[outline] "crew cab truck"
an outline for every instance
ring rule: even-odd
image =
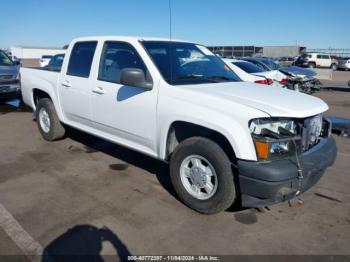
[[[23,101],[34,109],[39,130],[45,140],[52,141],[65,137],[65,126],[70,126],[169,163],[172,184],[180,199],[194,210],[208,214],[225,210],[235,202],[246,207],[261,207],[294,198],[314,185],[336,158],[336,147],[334,139],[330,135],[330,124],[322,115],[329,108],[321,99],[284,89],[275,89],[241,81],[221,60],[202,45],[183,41],[152,38],[105,36],[74,39],[69,46],[60,72],[26,68],[21,68]]]

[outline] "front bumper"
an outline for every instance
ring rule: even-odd
[[[345,69],[350,70],[350,64],[346,63],[348,64],[340,64],[338,65],[338,69]]]
[[[15,83],[17,84],[9,84],[3,85],[5,84],[0,84],[0,101],[6,101],[18,98],[21,98],[21,87],[19,83]]]
[[[295,159],[287,159],[268,162],[255,162],[240,160],[238,161],[239,179],[242,202],[242,206],[247,207],[261,207],[270,205],[291,199],[310,188],[319,181],[327,168],[333,164],[336,158],[337,152],[336,144],[334,138],[331,137],[326,139],[322,139],[318,144],[300,156],[300,161],[302,169],[302,178],[298,172],[298,168]]]

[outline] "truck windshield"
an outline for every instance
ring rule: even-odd
[[[203,46],[189,43],[185,43],[161,41],[143,41],[142,43],[154,62],[163,77],[169,84],[174,85],[199,84],[204,83],[231,82],[240,81],[239,77],[232,72],[224,63],[220,58],[216,56]]]
[[[14,65],[10,58],[4,53],[5,52],[0,51],[0,66],[9,66]]]

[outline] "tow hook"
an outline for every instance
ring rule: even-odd
[[[297,198],[294,198],[288,201],[289,208],[290,207],[298,207],[303,205],[304,201],[303,199],[299,198],[295,197]]]

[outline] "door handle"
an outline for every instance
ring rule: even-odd
[[[61,85],[68,88],[71,87],[71,83],[69,81],[65,81],[61,83]]]
[[[101,87],[97,87],[92,90],[93,93],[101,95],[106,93],[104,89]]]

